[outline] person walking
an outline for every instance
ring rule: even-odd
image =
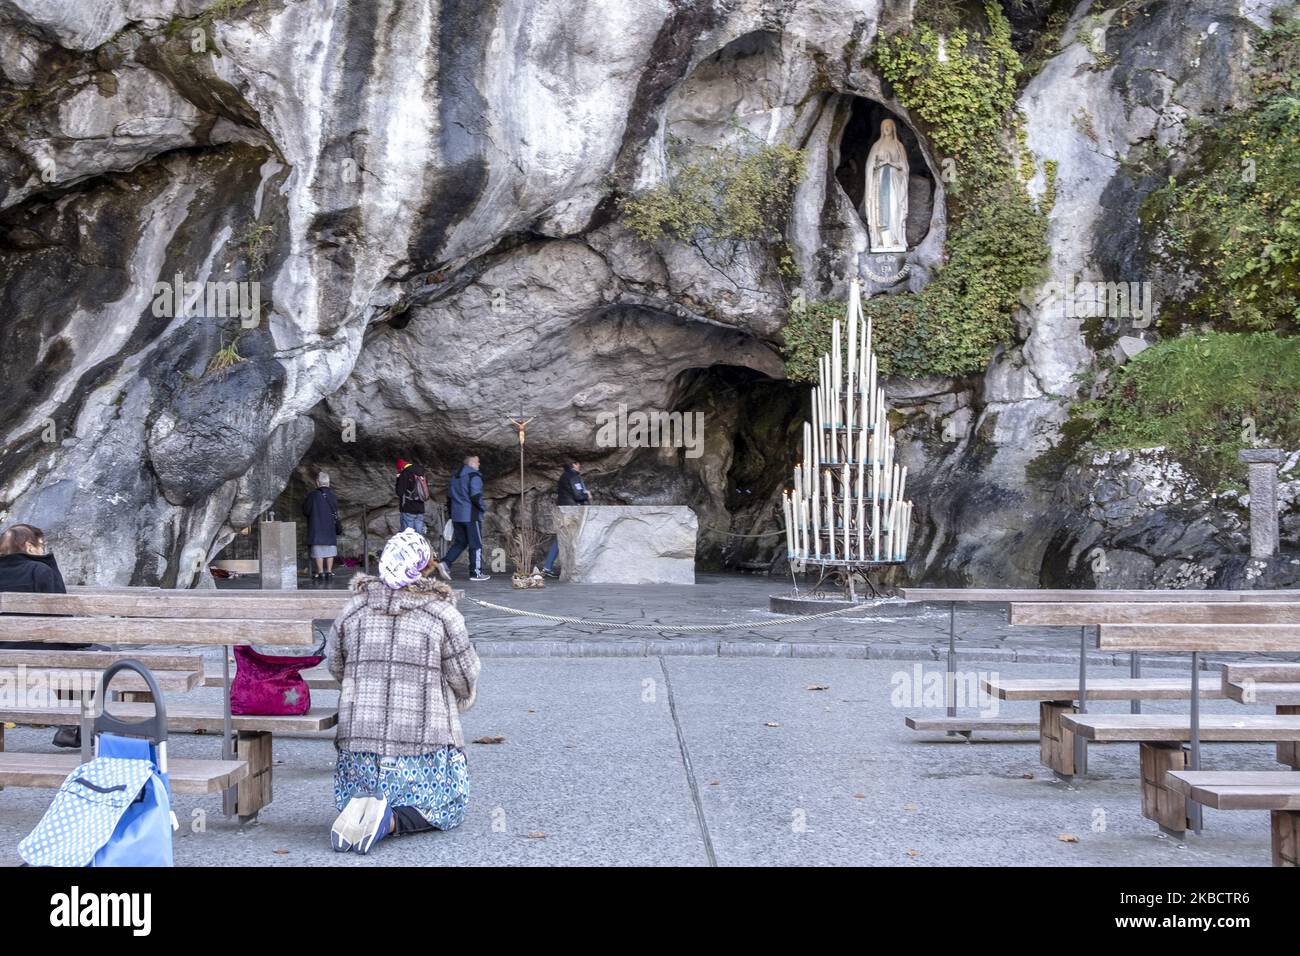
[[[478,582],[490,580],[490,576],[482,572],[482,546],[481,519],[486,510],[482,494],[484,483],[480,470],[480,459],[476,454],[464,458],[462,465],[452,476],[449,483],[448,507],[453,527],[453,538],[451,546],[438,566],[439,573],[450,581],[450,567],[463,551],[469,550],[470,580]]]
[[[336,497],[330,488],[330,476],[322,471],[317,477],[317,488],[308,495],[302,506],[302,512],[308,523],[307,541],[310,555],[315,567],[313,582],[327,582],[333,580],[333,565],[337,555],[337,536],[342,530]]]
[[[436,565],[428,539],[409,528],[388,539],[378,562],[378,576],[360,575],[351,584],[353,595],[330,630],[328,668],[340,684],[336,741],[337,756],[333,793],[339,814],[330,831],[334,851],[367,854],[387,836],[452,829],[463,822],[469,798],[469,780],[460,715],[474,704],[481,665],[449,586],[430,577]]]
[[[557,506],[570,506],[583,505],[590,502],[590,495],[581,476],[581,464],[575,460],[568,463],[557,484]],[[558,530],[557,524],[557,533],[548,551],[542,571],[545,575],[553,578],[558,576],[554,569],[554,565],[559,553]]]
[[[423,466],[400,459],[396,462],[398,471],[396,479],[395,490],[399,505],[400,530],[412,529],[423,535],[425,531],[425,502],[430,498],[426,472]]]
[[[54,555],[49,552],[44,531],[29,524],[15,524],[0,534],[0,591],[34,593],[67,593],[63,578]],[[60,650],[83,650],[93,645],[70,643],[31,642],[16,642],[3,645],[9,649]],[[79,748],[81,744],[80,727],[59,727],[53,738],[53,745],[64,748]]]

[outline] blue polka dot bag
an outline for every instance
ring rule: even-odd
[[[133,670],[144,676],[155,701],[155,716],[145,721],[121,721],[102,711],[94,722],[96,757],[70,772],[38,825],[18,846],[19,854],[28,865],[68,867],[171,866],[174,819],[170,805],[170,791],[166,771],[166,714],[162,695],[152,675],[143,664],[127,659],[113,663],[105,672],[100,696],[103,700],[111,677],[120,670]]]

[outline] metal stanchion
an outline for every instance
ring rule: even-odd
[[[1200,712],[1199,689],[1199,652],[1193,651],[1192,656],[1190,747],[1191,771],[1200,771]],[[1202,809],[1200,804],[1189,797],[1186,802],[1188,819],[1194,832],[1199,836],[1202,829]]]
[[[1130,677],[1136,679],[1141,677],[1141,664],[1139,652],[1132,652],[1130,656]],[[1141,701],[1135,698],[1130,701],[1130,714],[1141,714]]]
[[[232,716],[231,705],[230,646],[222,646],[223,664],[223,715],[222,760],[235,760],[233,741]],[[223,812],[228,818],[236,813],[236,785],[225,789],[222,796]]]
[[[955,691],[956,667],[955,628],[955,612],[956,602],[952,600],[949,604],[949,643],[945,689],[945,695],[948,717],[957,717],[957,712]]]
[[[1079,692],[1078,703],[1078,713],[1087,714],[1087,626],[1081,626],[1080,633]],[[1075,774],[1080,775],[1087,773],[1087,740],[1080,734],[1076,734],[1074,738],[1074,754]]]

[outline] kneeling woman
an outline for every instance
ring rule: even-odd
[[[468,774],[459,714],[473,705],[480,664],[449,586],[428,576],[437,570],[428,541],[414,530],[405,530],[388,540],[379,562],[379,577],[358,576],[351,585],[355,593],[332,628],[328,668],[341,685],[336,742],[335,803],[340,812],[331,830],[331,845],[339,852],[354,849],[363,855],[387,835],[456,828],[463,820],[468,800]]]

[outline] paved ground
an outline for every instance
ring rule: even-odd
[[[921,737],[903,727],[903,715],[920,712],[901,690],[935,665],[880,660],[665,656],[606,659],[515,658],[486,660],[478,705],[464,719],[468,737],[505,736],[500,745],[469,745],[473,802],[461,829],[388,841],[367,859],[328,850],[333,749],[328,739],[277,739],[274,801],[255,825],[242,828],[220,816],[217,798],[177,798],[182,827],[175,854],[179,865],[707,864],[1036,865],[1268,865],[1267,814],[1207,812],[1207,831],[1180,846],[1139,815],[1136,746],[1094,747],[1090,778],[1071,787],[1056,781],[1039,763],[1036,742],[961,742]],[[0,863],[15,863],[14,848],[48,804],[50,791],[10,790],[0,793]],[[1269,746],[1206,746],[1207,767],[1276,769]],[[1070,666],[1004,663],[981,668],[1016,677],[1074,674]],[[12,750],[48,751],[50,730],[18,729],[7,734]],[[213,737],[173,737],[173,755],[215,755]],[[1233,702],[1210,702],[1206,712],[1246,712]],[[1001,713],[1031,716],[1034,705],[1010,704]],[[194,833],[192,825],[206,813],[206,831]]]
[[[513,590],[506,574],[483,583],[467,582],[459,572],[453,585],[466,593],[461,607],[482,657],[641,657],[657,655],[788,657],[944,661],[948,653],[949,607],[886,598],[848,616],[794,621],[768,610],[770,595],[791,593],[790,581],[757,575],[698,574],[696,585],[577,585],[551,581],[542,590]],[[959,604],[954,623],[960,660],[989,663],[1019,662],[1077,664],[1081,635],[1078,627],[1009,626],[1006,604]],[[477,605],[476,600],[511,608],[570,618],[644,624],[647,630],[628,632],[517,616]],[[719,632],[685,633],[672,631],[672,624],[735,624],[753,625]],[[1090,663],[1128,667],[1129,656],[1091,649]],[[1207,666],[1242,655],[1207,655]],[[234,583],[256,587],[256,579],[246,578]],[[336,588],[347,587],[342,575],[332,584]],[[1185,658],[1165,660],[1186,667]]]

